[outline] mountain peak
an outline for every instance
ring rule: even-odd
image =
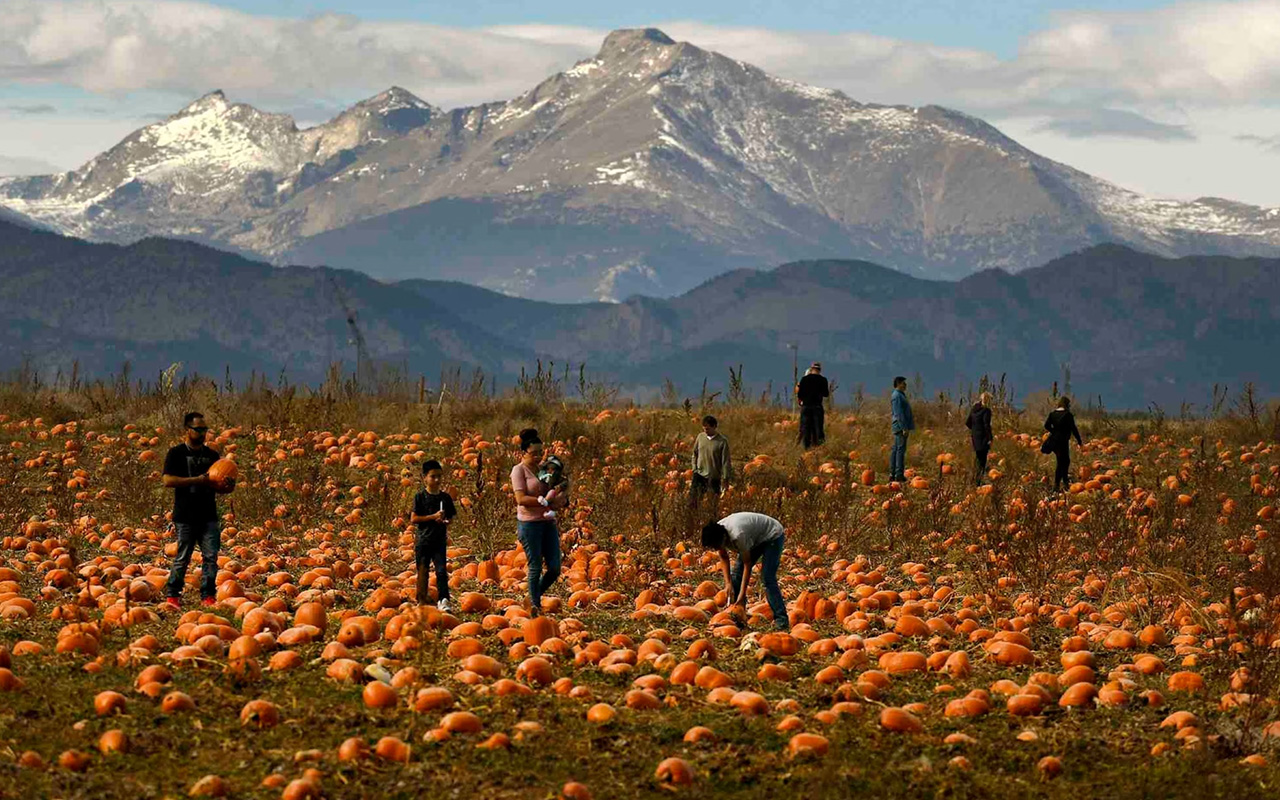
[[[179,116],[201,113],[208,111],[222,112],[230,106],[222,90],[214,90],[197,99],[179,112]]]
[[[616,29],[606,37],[599,54],[600,59],[612,54],[622,54],[638,48],[646,48],[674,46],[676,42],[659,29],[655,28]]]
[[[858,256],[934,278],[957,278],[988,266],[1014,270],[1099,241],[1118,241],[1171,256],[1187,252],[1280,255],[1280,212],[1207,200],[1196,203],[1151,200],[1035,154],[976,118],[946,109],[858,103],[837,92],[796,83],[648,27],[609,32],[598,53],[509,101],[443,112],[396,85],[302,132],[291,119],[210,92],[177,115],[137,131],[81,169],[63,176],[0,179],[0,205],[76,235],[122,242],[155,233],[198,239],[272,257],[364,269],[383,278],[434,275],[555,300],[677,292],[724,270],[789,260]]]
[[[345,122],[356,120],[362,133],[357,134],[361,142],[368,137],[382,138],[386,132],[404,133],[427,124],[439,111],[409,91],[397,86],[393,86],[381,93],[356,104],[331,121],[330,126],[336,125],[340,127]],[[354,142],[348,141],[343,147],[351,146]]]
[[[408,108],[429,109],[430,105],[409,91],[399,86],[394,86],[359,104],[360,106],[379,105],[389,108]]]

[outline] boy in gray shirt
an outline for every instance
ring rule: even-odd
[[[718,432],[718,422],[714,416],[708,415],[702,419],[703,432],[696,437],[692,453],[692,475],[690,489],[690,504],[694,507],[699,507],[703,498],[709,489],[717,498],[727,487],[732,475],[728,440]]]
[[[702,546],[718,551],[726,583],[726,591],[733,607],[745,606],[751,569],[758,561],[761,565],[761,580],[777,629],[785,631],[790,629],[788,614],[777,580],[778,569],[785,542],[784,528],[779,521],[766,515],[752,512],[738,512],[705,526],[702,531]],[[738,553],[735,566],[730,570],[730,548]]]

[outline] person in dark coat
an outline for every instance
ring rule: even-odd
[[[820,362],[814,362],[796,387],[796,393],[801,407],[800,414],[800,441],[806,450],[821,445],[825,440],[824,420],[825,414],[823,402],[829,395],[829,382],[821,373],[822,368]]]
[[[972,444],[975,455],[975,485],[982,485],[984,476],[987,472],[987,462],[991,444],[993,440],[992,423],[991,425],[992,413],[989,405],[990,397],[989,393],[982,392],[977,402],[973,404],[965,424],[970,431]]]
[[[1070,457],[1069,449],[1070,439],[1074,437],[1078,446],[1082,446],[1082,439],[1070,409],[1070,399],[1062,396],[1058,403],[1058,407],[1048,415],[1044,426],[1049,435],[1042,445],[1042,452],[1055,454],[1057,460],[1054,492],[1060,491],[1064,483],[1070,485],[1069,477]]]

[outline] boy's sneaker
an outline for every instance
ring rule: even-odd
[[[449,608],[448,598],[441,598],[437,604],[438,610],[443,613],[448,613],[450,609]]]
[[[179,598],[173,597],[168,597],[165,602],[165,605],[172,610],[177,611],[181,610],[181,603]]]
[[[203,606],[210,607],[215,606],[217,603],[216,599],[212,597],[204,597],[201,602]]]

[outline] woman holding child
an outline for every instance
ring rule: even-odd
[[[535,428],[521,430],[519,437],[522,456],[511,472],[511,483],[517,507],[518,539],[527,557],[530,615],[540,615],[542,594],[559,578],[562,560],[559,532],[556,521],[556,510],[565,507],[568,501],[559,460],[554,457],[543,463],[544,447]]]

